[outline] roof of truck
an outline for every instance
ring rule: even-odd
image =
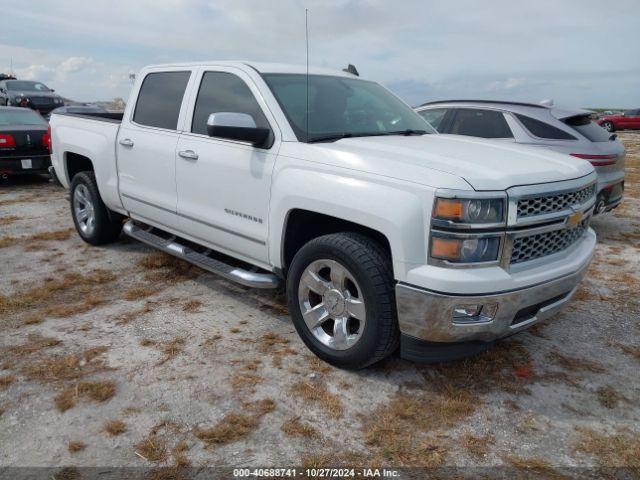
[[[245,61],[198,61],[196,62],[174,63],[169,64],[151,65],[145,68],[151,69],[162,68],[189,67],[204,66],[227,66],[243,68],[248,66],[260,73],[284,73],[303,74],[307,72],[307,67],[303,64],[295,64],[273,63]],[[309,73],[316,75],[328,75],[355,78],[355,76],[342,70],[321,67],[309,66]]]

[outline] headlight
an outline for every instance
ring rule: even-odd
[[[431,258],[452,263],[461,263],[459,264],[473,263],[496,262],[500,258],[501,241],[503,237],[499,235],[493,236],[470,236],[466,237],[451,235],[441,232],[433,232],[431,239],[430,254]]]
[[[505,222],[505,198],[453,198],[437,197],[435,201],[432,216],[436,223],[442,225],[454,226],[461,225],[503,225]]]
[[[20,96],[16,96],[14,99],[14,102],[17,104],[19,104],[22,100],[24,97]]]

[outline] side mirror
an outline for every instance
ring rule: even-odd
[[[257,147],[265,147],[271,133],[268,128],[261,128],[257,127],[253,118],[249,115],[244,113],[230,112],[217,112],[209,115],[207,122],[207,131],[209,136],[241,141],[248,142]]]

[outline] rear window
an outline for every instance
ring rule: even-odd
[[[577,140],[577,138],[570,134],[545,122],[537,120],[527,116],[516,114],[516,116],[523,125],[531,134],[539,138],[557,140]]]
[[[591,120],[589,115],[583,115],[579,116],[575,116],[564,120],[565,123],[592,142],[605,142],[610,140],[611,134]]]
[[[441,123],[448,109],[426,109],[428,110],[419,111],[418,113],[433,127],[438,130]]]
[[[506,121],[502,112],[493,110],[471,109],[457,109],[451,127],[446,133],[479,137],[486,138],[513,138],[513,135]]]
[[[134,122],[143,125],[167,129],[176,130],[178,119],[183,98],[191,72],[163,72],[149,74],[145,77],[139,93],[133,118]]]
[[[19,125],[46,125],[46,121],[38,114],[28,109],[2,109],[0,112],[0,126]]]

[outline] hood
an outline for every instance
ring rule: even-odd
[[[405,180],[438,187],[433,181],[434,171],[444,172],[462,178],[476,190],[504,190],[514,186],[554,182],[578,178],[589,174],[594,171],[591,163],[567,155],[503,141],[453,135],[431,134],[419,136],[384,136],[341,139],[335,142],[313,144],[319,151],[322,162]]]

